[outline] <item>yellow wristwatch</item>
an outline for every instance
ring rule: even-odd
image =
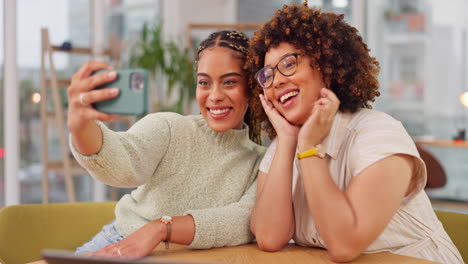
[[[324,158],[325,156],[325,152],[321,144],[318,144],[318,145],[308,150],[301,152],[297,154],[297,158],[300,160],[304,158],[315,156],[317,156],[321,158]]]
[[[158,220],[161,222],[165,224],[167,229],[167,234],[165,240],[163,241],[165,244],[165,248],[168,249],[169,249],[169,243],[171,234],[172,224],[173,220],[171,216],[163,216]]]

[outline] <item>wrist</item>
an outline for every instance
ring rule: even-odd
[[[316,142],[311,141],[313,142],[299,142],[298,145],[298,151],[301,152],[309,150],[316,147],[320,144],[320,142],[314,143]]]
[[[157,220],[158,225],[157,230],[160,235],[161,240],[159,241],[165,241],[167,239],[168,235],[167,229],[166,225],[159,220]]]
[[[298,139],[297,145],[300,152],[308,150],[315,147],[320,144],[322,144],[324,138],[319,137],[315,136],[299,136]]]
[[[298,155],[297,153],[297,158],[300,160],[304,158],[313,157],[313,156],[320,157],[322,160],[325,156],[325,151],[322,145],[320,144],[319,144],[307,149],[301,150],[300,149]]]
[[[284,148],[295,150],[298,142],[296,137],[278,137],[277,140],[277,144],[278,146],[282,146]]]
[[[98,124],[93,121],[87,125],[80,130],[74,131],[70,130],[73,145],[78,152],[83,155],[87,156],[92,155],[98,153],[101,149],[103,142],[103,138],[102,140],[103,135],[101,129]]]
[[[98,127],[94,120],[85,120],[87,121],[76,122],[78,121],[72,122],[68,122],[67,125],[69,130],[72,135],[76,135],[78,136],[88,131],[92,131]]]
[[[167,230],[166,225],[162,223],[158,218],[157,220],[153,220],[151,223],[152,227],[152,231],[151,236],[155,238],[157,238],[158,241],[163,241],[166,239],[167,235]]]

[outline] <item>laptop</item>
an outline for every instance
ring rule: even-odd
[[[212,264],[216,262],[206,262],[178,260],[159,259],[155,257],[151,257],[136,259],[130,259],[109,257],[95,256],[91,256],[73,255],[74,251],[62,250],[46,249],[42,251],[42,255],[44,259],[49,264],[133,264],[137,263],[156,264]]]

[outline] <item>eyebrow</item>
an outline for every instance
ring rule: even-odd
[[[221,78],[224,78],[232,76],[237,76],[241,77],[243,76],[239,73],[235,72],[231,72],[229,73],[228,73],[221,75]],[[210,78],[212,77],[208,74],[204,73],[197,73],[197,76],[201,76]]]
[[[295,53],[297,52],[291,52],[287,53],[281,56],[278,61],[277,63],[279,63],[281,60],[290,55]],[[268,64],[269,65],[265,65],[264,68],[267,67],[273,67],[271,66]]]

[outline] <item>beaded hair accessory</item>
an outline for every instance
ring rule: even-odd
[[[232,31],[226,34],[229,39],[235,40],[239,40],[248,42],[249,41],[248,37],[242,32],[237,30],[236,31]],[[238,44],[228,43],[226,44],[228,44],[230,48],[234,49],[246,55],[248,50],[247,48]]]
[[[201,53],[200,52],[206,48],[206,46],[202,45],[204,46],[200,45],[197,50],[197,54]]]
[[[236,40],[240,40],[248,42],[249,39],[248,38],[243,32],[239,31],[230,31],[232,32],[228,32],[226,35],[229,39]],[[247,54],[248,50],[247,48],[237,44],[230,43],[226,41],[219,41],[225,43],[231,48],[244,54],[245,55]],[[204,45],[200,45],[197,50],[197,54],[198,54],[206,48],[208,47]],[[212,35],[214,34],[211,34],[209,38],[210,38],[214,37]]]
[[[227,43],[231,48],[236,50],[244,54],[245,55],[247,54],[248,50],[248,49],[242,46],[230,43]]]
[[[236,39],[246,41],[248,41],[248,39],[245,34],[239,31],[234,31],[227,33],[227,36],[231,39]]]

